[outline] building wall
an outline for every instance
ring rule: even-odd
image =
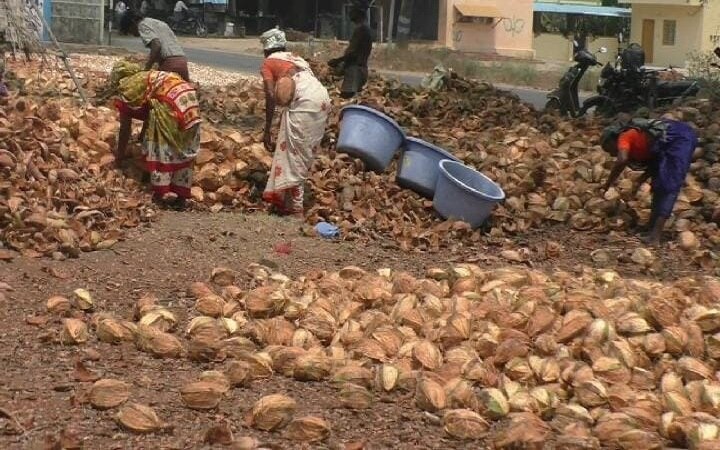
[[[573,48],[572,41],[559,34],[547,33],[542,33],[534,37],[534,47],[537,59],[548,61],[557,61],[570,62],[573,58]],[[598,51],[601,47],[607,48],[608,52],[603,54],[596,54],[599,63],[605,64],[615,60],[618,54],[619,48],[618,38],[614,37],[599,37],[594,39],[590,39],[588,43],[588,50],[594,53]]]
[[[716,47],[720,46],[720,5],[716,0],[708,3],[703,7],[703,28],[701,38],[701,51],[711,51]]]
[[[572,4],[577,5],[577,4],[591,6],[602,6],[602,0],[540,0],[544,3],[568,4]]]
[[[654,53],[652,61],[648,54],[646,64],[656,66],[667,66],[686,67],[689,53],[702,48],[703,34],[703,27],[705,20],[705,12],[702,7],[694,6],[679,6],[663,4],[641,4],[633,3],[632,8],[631,42],[642,44],[643,21],[647,19],[655,20],[654,35]],[[675,46],[663,46],[663,20],[676,20],[676,33]],[[715,15],[718,13],[718,7],[714,6]],[[714,19],[720,23],[719,18]]]
[[[51,11],[52,17],[51,28],[57,40],[63,42],[90,44],[103,44],[104,15],[103,0],[46,0],[51,2]]]
[[[532,59],[535,55],[533,48],[533,0],[515,0],[509,1],[487,0],[443,0],[440,2],[439,39],[446,47],[465,52],[494,53],[507,56]],[[461,23],[456,21],[456,15],[455,4],[463,2],[491,6],[499,10],[504,19],[496,19],[494,24],[468,23]]]

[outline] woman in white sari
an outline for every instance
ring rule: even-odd
[[[278,213],[302,216],[304,212],[303,204],[304,190],[304,183],[308,176],[314,157],[314,152],[321,142],[324,135],[331,106],[328,92],[316,77],[305,60],[286,51],[286,40],[285,33],[276,28],[264,33],[261,38],[266,57],[261,69],[261,73],[264,81],[266,101],[266,120],[264,142],[268,151],[274,151],[273,162],[263,199],[272,205]],[[281,121],[276,144],[273,149],[271,128],[277,103],[276,98],[276,86],[282,78],[291,78],[294,85],[294,94],[286,107],[281,108]]]

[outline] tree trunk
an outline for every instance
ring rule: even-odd
[[[411,23],[414,0],[402,0],[401,3],[400,13],[398,21],[397,32],[397,40],[400,48],[407,48],[409,44],[411,28]]]

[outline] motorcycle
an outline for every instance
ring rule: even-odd
[[[167,21],[167,22],[173,32],[180,34],[194,34],[198,37],[205,37],[209,34],[207,28],[201,19],[194,13],[188,11],[184,19],[180,21],[176,21],[172,15]]]
[[[546,111],[557,111],[561,114],[576,117],[582,116],[586,112],[585,104],[580,104],[578,92],[578,87],[581,80],[589,68],[601,65],[594,54],[584,49],[580,49],[578,43],[573,41],[575,65],[569,68],[560,81],[557,88],[550,92],[547,96],[548,100],[545,107]],[[607,53],[606,47],[602,47],[595,53]]]
[[[664,72],[673,71],[673,68],[656,70],[644,68],[644,53],[640,47],[636,46],[633,51],[643,52],[634,62],[627,61],[631,56],[626,52],[618,56],[614,64],[607,63],[601,71],[597,89],[598,95],[589,98],[584,102],[581,115],[594,108],[597,113],[610,117],[621,112],[631,112],[641,107],[652,109],[663,106],[667,106],[685,98],[696,96],[700,90],[700,84],[694,80],[664,81],[660,80],[660,74]]]

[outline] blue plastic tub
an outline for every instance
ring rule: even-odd
[[[340,130],[336,147],[339,152],[346,153],[363,161],[367,169],[376,172],[383,172],[389,165],[398,149],[402,146],[405,140],[405,134],[401,127],[391,118],[371,108],[355,105],[344,107],[341,113],[341,119]]]
[[[411,190],[427,198],[432,199],[435,192],[438,176],[440,171],[439,166],[440,161],[445,159],[460,162],[460,160],[450,153],[443,149],[422,140],[411,137],[407,137],[396,180],[400,186]]]
[[[505,199],[505,193],[497,184],[481,173],[455,161],[444,160],[439,163],[440,172],[433,201],[434,208],[441,216],[447,219],[453,218],[467,222],[474,228],[481,226],[491,214],[495,205]]]

